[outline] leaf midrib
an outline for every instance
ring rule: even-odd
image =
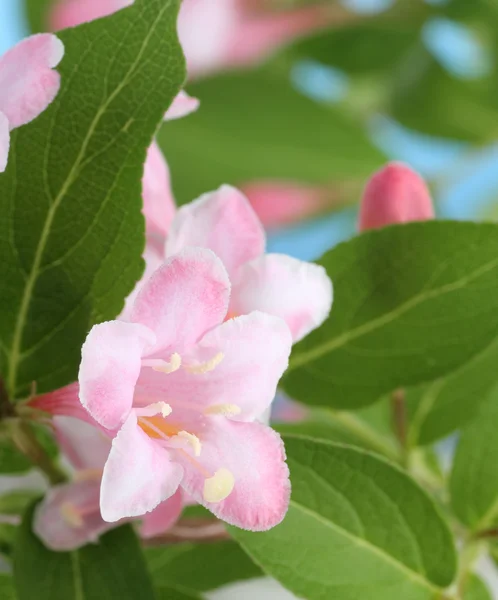
[[[346,345],[351,342],[384,326],[394,321],[413,308],[432,298],[436,298],[444,294],[459,290],[464,287],[469,283],[478,278],[498,265],[498,258],[484,264],[473,272],[453,282],[429,291],[419,293],[406,302],[400,305],[395,309],[354,329],[352,329],[330,340],[307,351],[304,351],[291,357],[287,373],[312,361],[320,358],[324,355]]]
[[[157,25],[170,5],[170,0],[166,0],[155,19],[142,43],[136,58],[119,84],[100,107],[91,123],[74,163],[59,192],[49,209],[35,253],[31,270],[27,278],[13,334],[11,349],[7,354],[9,358],[9,366],[7,376],[7,388],[12,398],[15,398],[17,379],[17,368],[21,355],[21,343],[34,287],[38,278],[41,263],[50,234],[52,224],[61,202],[76,179],[90,141],[102,117],[111,103],[129,82],[130,78],[140,61],[155,31]],[[137,8],[131,7],[126,10],[132,10]]]

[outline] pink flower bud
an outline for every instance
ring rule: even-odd
[[[382,227],[392,224],[429,220],[435,217],[433,204],[428,188],[420,175],[402,163],[392,162],[373,175],[368,182],[364,193],[359,216],[359,230],[363,231]]]

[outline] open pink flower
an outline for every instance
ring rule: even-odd
[[[60,76],[54,69],[62,59],[64,52],[64,46],[58,38],[51,34],[38,34],[25,39],[9,50],[0,59],[0,173],[6,169],[10,142],[10,131],[28,123],[41,114],[55,98],[60,86]]]
[[[265,530],[281,521],[288,507],[289,481],[282,440],[274,431],[255,420],[271,403],[279,379],[288,364],[291,342],[289,330],[282,319],[258,312],[226,321],[230,290],[228,275],[220,260],[208,249],[189,248],[171,258],[151,276],[135,300],[129,322],[113,321],[97,325],[91,330],[83,347],[79,376],[81,402],[100,425],[110,430],[119,429],[104,469],[100,502],[103,517],[107,522],[142,515],[172,496],[180,487],[224,521],[249,529]]]
[[[56,416],[53,421],[57,439],[63,453],[75,470],[72,482],[52,487],[37,507],[33,525],[34,530],[47,547],[56,551],[71,551],[89,543],[96,542],[101,535],[118,524],[103,521],[100,509],[100,492],[103,469],[111,448],[111,440],[95,427],[70,417]],[[177,520],[181,513],[183,506],[181,493],[177,492],[153,511],[144,516],[140,532],[143,537],[153,537],[167,531]]]
[[[280,254],[265,254],[265,235],[263,227],[244,195],[236,189],[225,185],[214,192],[206,194],[195,201],[179,209],[171,225],[166,243],[166,256],[171,256],[187,246],[197,246],[209,248],[223,261],[232,281],[232,292],[229,311],[229,315],[242,315],[258,310],[283,318],[291,331],[294,341],[299,340],[324,322],[330,312],[332,301],[332,284],[325,271],[321,266],[305,262]]]

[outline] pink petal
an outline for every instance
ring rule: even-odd
[[[147,234],[157,234],[164,239],[168,231],[171,222],[175,213],[175,204],[170,183],[170,175],[168,166],[157,143],[153,142],[149,148],[147,154],[142,182],[143,207],[143,211],[146,221],[146,230]]]
[[[63,453],[75,469],[80,470],[103,470],[111,448],[111,439],[105,435],[102,431],[82,421],[69,417],[57,416],[53,418],[53,423],[55,430],[56,438]]]
[[[109,15],[120,9],[132,4],[134,0],[59,0],[52,10],[50,16],[50,21],[51,29],[56,31],[62,29],[75,26],[80,24],[86,22]]]
[[[225,268],[219,259],[209,250],[198,248],[189,248],[178,254],[173,256],[152,275],[138,295],[131,316],[132,321],[140,323],[156,333],[157,342],[149,353],[163,352],[166,359],[174,352],[181,353],[193,344],[208,330],[223,321],[226,315],[230,291],[230,283]]]
[[[247,314],[255,310],[259,310],[280,317],[286,321],[295,342],[301,339],[311,331],[321,325],[328,316],[332,305],[332,283],[324,268],[318,265],[301,261],[286,255],[269,254],[247,263],[240,268],[234,281],[229,314]]]
[[[359,224],[360,231],[384,227],[392,224],[433,219],[435,215],[432,200],[426,184],[420,175],[404,164],[393,162],[388,165],[373,175],[367,184],[360,209]]]
[[[70,483],[55,487],[48,491],[44,499],[37,507],[35,513],[33,527],[35,533],[49,549],[56,551],[69,551],[97,541],[99,536],[116,525],[104,522],[100,513],[99,503],[100,487],[100,479],[90,481],[82,481]],[[70,515],[74,515],[72,520]]]
[[[143,325],[118,321],[110,321],[94,326],[88,335],[82,349],[82,358],[79,371],[80,399],[82,404],[99,424],[108,429],[116,429],[127,417],[132,405],[135,385],[141,369],[141,359],[145,348],[154,344],[155,335]]]
[[[285,450],[280,436],[270,428],[259,423],[246,423],[234,422],[218,417],[215,424],[204,432],[201,437],[202,449],[199,461],[203,468],[213,474],[221,468],[228,469],[234,477],[235,483],[233,490],[227,498],[218,503],[207,503],[203,496],[205,476],[188,461],[180,457],[185,469],[182,487],[200,503],[207,507],[219,518],[233,525],[254,531],[264,531],[280,523],[285,515],[289,504],[290,490],[289,472],[285,460]]]
[[[52,69],[58,65],[64,55],[64,47],[61,41],[55,36],[51,34],[38,34],[25,39],[12,48],[0,58],[0,111],[7,116],[11,130],[27,123],[39,116],[55,98],[60,86],[60,75]]]
[[[0,173],[4,172],[6,168],[7,164],[10,145],[10,139],[9,122],[7,117],[4,113],[0,112]]]
[[[224,185],[216,191],[204,195],[195,201],[179,209],[172,223],[166,246],[166,254],[169,256],[188,246],[197,246],[211,249],[223,262],[231,276],[240,265],[263,254],[265,247],[265,234],[262,226],[245,196],[236,189],[230,186]]]
[[[189,96],[186,92],[182,90],[178,94],[174,99],[173,102],[167,111],[164,116],[164,120],[172,120],[184,117],[196,111],[199,107],[200,102],[197,98]]]
[[[137,384],[143,395],[148,388],[154,397],[166,397],[173,408],[173,413],[184,405],[194,404],[202,409],[215,405],[236,405],[241,411],[231,417],[237,420],[252,420],[260,416],[270,404],[275,394],[277,384],[287,366],[292,342],[291,336],[288,328],[283,320],[263,313],[255,312],[249,315],[229,320],[207,333],[193,351],[186,356],[184,362],[186,367],[166,376],[154,372],[144,373]],[[217,366],[208,372],[193,374],[188,370],[189,365],[205,363],[220,355],[222,359]]]
[[[135,302],[138,295],[145,284],[156,270],[163,264],[164,260],[162,252],[158,251],[157,246],[150,238],[149,236],[143,256],[145,263],[145,269],[142,277],[136,284],[134,289],[125,301],[125,306],[122,312],[118,318],[125,321],[129,321],[133,308]]]
[[[140,530],[140,534],[142,538],[146,539],[158,536],[169,530],[178,520],[183,510],[183,496],[180,487],[170,498],[160,504],[151,512],[144,516]]]
[[[101,489],[100,504],[102,515],[105,521],[114,522],[123,518],[141,516],[152,510],[175,493],[183,477],[183,469],[179,464],[170,461],[169,453],[146,434],[138,425],[136,415],[132,412],[113,441],[110,455],[104,469]]]

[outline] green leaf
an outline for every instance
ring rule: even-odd
[[[0,474],[9,474],[24,473],[32,468],[31,462],[16,448],[11,440],[3,437],[0,441]]]
[[[484,530],[494,524],[498,519],[498,437],[496,433],[498,426],[498,387],[495,387],[488,400],[482,408],[479,415],[462,433],[456,453],[450,480],[451,502],[454,511],[462,523],[466,525],[474,531]]]
[[[133,6],[108,18],[60,32],[66,51],[61,67],[62,88],[55,102],[34,123],[13,132],[8,170],[0,179],[0,211],[3,216],[0,226],[0,280],[5,282],[0,299],[0,368],[12,399],[21,395],[36,381],[38,393],[75,381],[82,343],[92,324],[116,316],[143,270],[144,224],[141,208],[141,180],[146,150],[166,109],[181,86],[185,75],[184,61],[177,41],[175,23],[180,0],[137,0]]]
[[[318,104],[301,95],[291,86],[287,71],[267,69],[220,75],[189,86],[189,92],[201,100],[201,110],[185,119],[167,123],[158,137],[170,165],[176,197],[182,204],[227,182],[235,185],[255,179],[276,179],[325,184],[338,179],[352,179],[362,183],[364,178],[384,162],[385,158],[372,144],[361,127],[335,109]],[[357,200],[355,195],[348,200]]]
[[[2,573],[0,576],[0,598],[3,600],[16,600],[16,596],[12,576],[7,574]]]
[[[282,384],[290,396],[308,404],[351,409],[370,404],[395,389],[438,379],[463,365],[496,340],[498,329],[498,225],[435,221],[395,226],[364,234],[333,249],[319,261],[326,269],[334,284],[335,298],[331,315],[325,324],[294,347],[289,368]]]
[[[465,589],[462,600],[493,600],[491,593],[487,586],[482,580],[481,578],[474,574],[473,573],[470,577]]]
[[[129,525],[120,527],[101,537],[98,544],[92,544],[72,553],[53,552],[47,549],[32,531],[33,507],[27,511],[20,529],[14,552],[14,579],[19,600],[32,600],[35,594],[37,600],[120,600],[154,600],[154,594],[145,563],[137,538]]]
[[[349,74],[356,75],[387,70],[394,68],[400,59],[418,39],[421,23],[407,19],[394,21],[383,18],[348,25],[341,28],[326,30],[295,44],[291,49],[291,54],[301,58],[310,58],[322,63],[345,71]]]
[[[179,546],[154,548],[146,549],[145,554],[154,583],[158,588],[166,588],[177,589],[182,592],[190,594],[194,597],[201,592],[209,591],[230,583],[262,576],[262,572],[234,542],[227,541],[208,545],[183,544]]]
[[[469,80],[459,79],[448,73],[430,54],[426,49],[421,46],[412,52],[398,70],[399,75],[392,91],[390,112],[393,117],[405,126],[427,134],[474,142],[493,141],[497,132],[498,106],[496,99],[496,75]],[[466,115],[465,119],[460,118],[462,114]]]
[[[36,33],[45,32],[49,30],[48,16],[50,8],[54,4],[55,0],[25,0],[25,10],[31,33]]]
[[[182,591],[174,588],[162,587],[156,587],[156,600],[203,600],[199,594]]]
[[[252,533],[231,527],[230,533],[265,571],[297,595],[310,600],[329,598],[336,600],[434,600],[442,597],[441,589],[451,584],[456,574],[456,558],[453,540],[448,527],[430,498],[403,472],[376,456],[351,448],[299,438],[285,437],[286,447],[292,482],[291,508],[282,524],[265,533]]]
[[[461,368],[446,378],[407,391],[407,400],[410,416],[410,445],[426,445],[443,438],[468,423],[477,415],[482,404],[486,399],[498,380],[496,369],[498,362],[498,337],[494,342]]]

